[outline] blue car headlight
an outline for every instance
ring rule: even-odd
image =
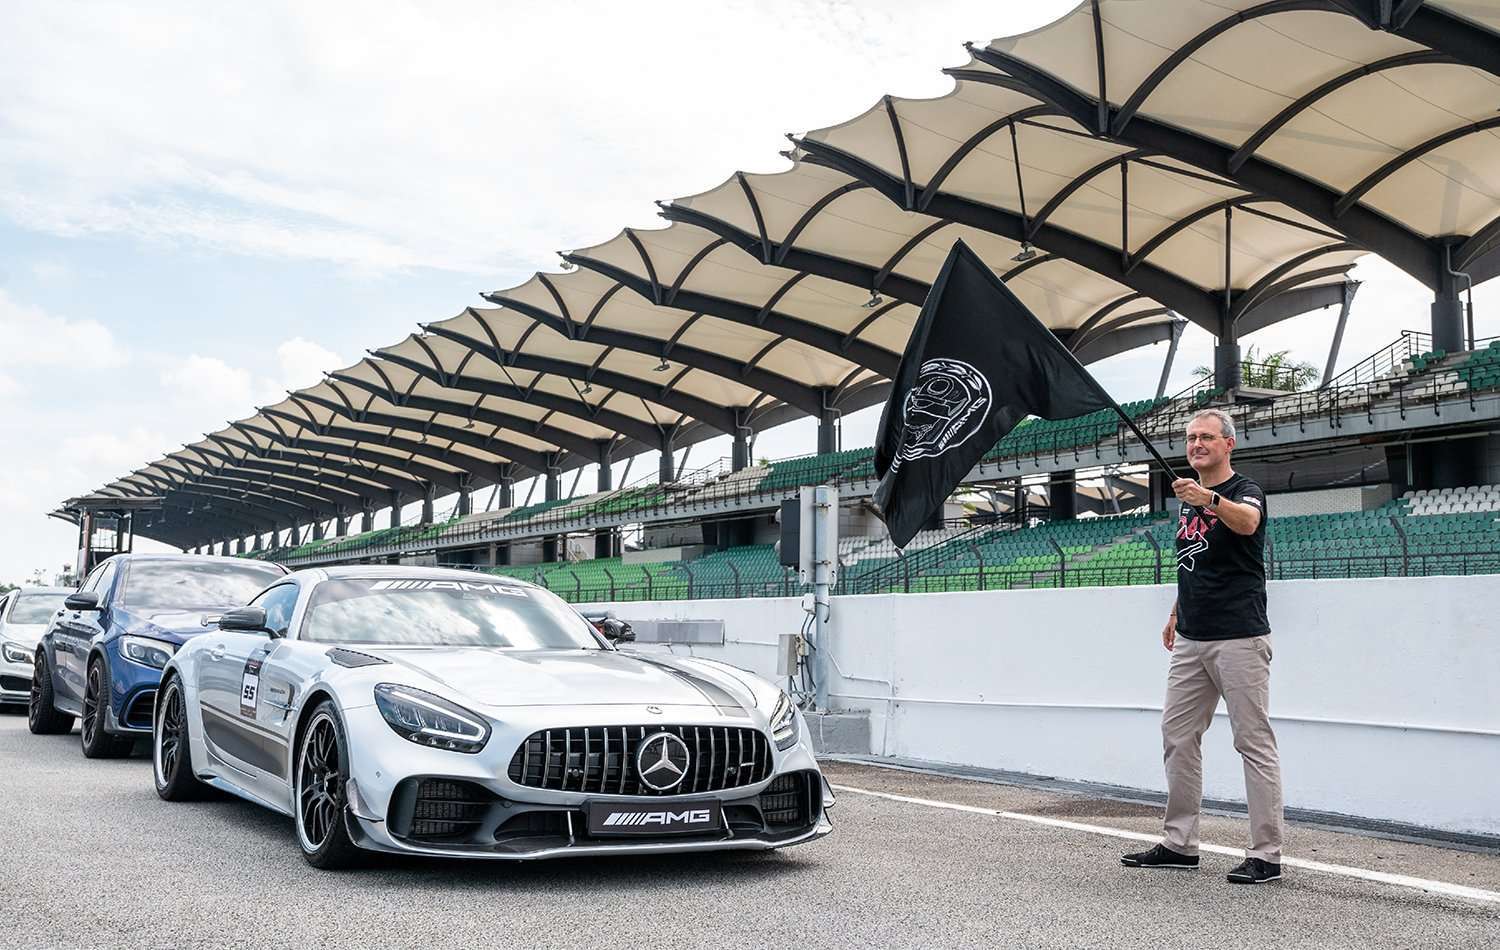
[[[19,643],[4,641],[0,646],[0,651],[5,662],[16,663],[30,663],[32,659],[31,650]]]
[[[131,662],[158,670],[163,669],[171,658],[177,647],[169,642],[138,636],[127,635],[120,638],[119,649],[122,657]]]
[[[782,691],[771,715],[770,724],[773,740],[779,750],[784,751],[797,743],[798,729],[795,706],[786,692]]]
[[[393,731],[412,742],[425,746],[466,753],[477,753],[483,748],[490,735],[490,727],[480,715],[424,690],[396,684],[382,683],[374,686],[374,696],[378,709]]]

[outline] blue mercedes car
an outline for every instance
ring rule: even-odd
[[[155,697],[162,670],[180,645],[192,637],[216,628],[217,618],[225,609],[245,604],[263,588],[287,573],[277,564],[235,558],[181,555],[122,554],[111,557],[94,569],[77,591],[69,595],[42,635],[35,651],[28,715],[29,730],[35,734],[65,734],[81,718],[82,751],[89,759],[128,755],[136,738],[151,735]]]

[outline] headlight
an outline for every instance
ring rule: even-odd
[[[162,670],[175,652],[175,646],[167,642],[148,638],[127,635],[120,638],[120,652],[125,659],[141,665]]]
[[[396,733],[420,745],[467,753],[477,753],[483,748],[490,734],[490,727],[479,715],[426,691],[395,684],[384,683],[374,686],[374,697],[381,714]]]
[[[31,651],[20,644],[6,641],[0,644],[0,652],[3,656],[4,661],[12,663],[30,663],[32,658]]]
[[[773,739],[778,749],[784,751],[796,743],[798,730],[795,707],[787,693],[782,691],[772,713],[770,723]]]

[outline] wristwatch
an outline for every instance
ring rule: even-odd
[[[1213,491],[1211,498],[1210,505],[1207,507],[1211,510],[1216,510],[1221,501],[1221,497],[1219,493]]]

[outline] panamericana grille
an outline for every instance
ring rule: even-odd
[[[409,838],[426,840],[448,838],[472,834],[481,824],[494,797],[486,790],[467,782],[436,779],[423,779],[418,787],[413,808]]]
[[[625,795],[684,795],[712,792],[754,784],[767,779],[772,769],[770,744],[763,732],[753,728],[655,724],[649,725],[575,727],[540,731],[530,736],[514,754],[508,772],[510,779],[520,785],[543,789]],[[642,740],[663,731],[681,737],[691,756],[685,779],[678,786],[666,792],[654,791],[640,782],[636,767],[636,755]]]

